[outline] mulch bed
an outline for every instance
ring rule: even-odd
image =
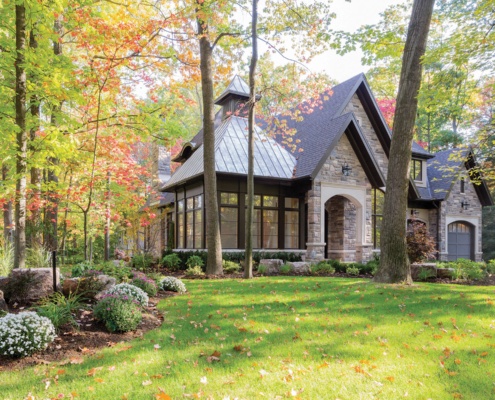
[[[136,331],[123,333],[111,333],[107,331],[103,323],[96,321],[93,317],[92,311],[79,311],[77,316],[80,326],[79,330],[76,330],[70,326],[63,328],[53,343],[51,343],[45,351],[26,357],[18,359],[14,359],[0,355],[0,371],[5,370],[16,370],[21,369],[27,366],[39,364],[50,364],[56,362],[63,363],[78,363],[82,362],[82,356],[94,354],[97,350],[106,347],[111,347],[120,342],[125,342],[140,337],[148,331],[158,328],[163,323],[163,316],[156,307],[159,300],[168,297],[174,296],[178,293],[170,292],[161,292],[155,297],[150,298],[149,305],[143,314],[143,320],[139,327]],[[17,308],[10,311],[15,312],[25,311],[26,309]]]

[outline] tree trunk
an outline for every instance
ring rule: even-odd
[[[111,222],[110,215],[111,210],[110,207],[110,186],[111,174],[109,171],[107,174],[107,200],[106,219],[104,237],[104,260],[109,262],[110,258],[110,226]]]
[[[204,174],[205,211],[206,221],[207,262],[206,269],[207,275],[218,275],[223,273],[221,240],[219,222],[219,214],[217,196],[217,186],[215,166],[215,141],[213,88],[212,55],[213,49],[208,38],[208,26],[206,22],[198,18],[197,22],[200,51],[200,66],[202,86],[202,95],[204,115],[203,116],[203,124]],[[197,1],[199,11],[203,8],[204,2]]]
[[[13,224],[13,208],[12,201],[9,201],[5,203],[3,210],[3,220],[4,240],[4,244],[12,243],[14,239],[13,237],[14,233]],[[5,163],[2,167],[2,178],[3,182],[7,182],[9,169]]]
[[[257,6],[258,0],[252,0],[252,30],[251,34],[252,46],[252,55],[250,63],[249,74],[250,97],[249,102],[248,127],[248,162],[246,214],[245,236],[245,255],[244,278],[249,279],[253,277],[253,261],[252,257],[253,251],[253,225],[254,203],[254,153],[255,139],[254,135],[255,121],[256,89],[256,82],[255,77],[258,58],[257,35]]]
[[[31,200],[33,202],[29,225],[30,226],[28,239],[31,246],[41,246],[42,242],[41,227],[41,207],[40,203],[41,197],[41,191],[42,173],[41,169],[34,166],[32,166],[30,170],[32,195]],[[36,134],[39,129],[40,121],[40,102],[37,95],[33,94],[30,98],[30,110],[32,118],[32,125],[30,129],[30,143],[34,142],[36,138]],[[38,46],[37,40],[33,29],[31,29],[29,45],[31,49],[35,50]],[[30,149],[33,154],[36,151],[31,144]]]
[[[56,188],[59,182],[58,177],[55,172],[55,167],[58,163],[58,159],[51,156],[48,160],[50,165],[47,175],[48,183],[50,190],[48,194],[48,204],[46,208],[45,215],[46,242],[47,248],[53,251],[57,250],[58,241],[57,237],[58,221],[58,204],[59,200],[55,191],[51,188]],[[58,124],[57,115],[61,110],[63,104],[59,103],[52,108],[51,123],[54,127]],[[53,41],[53,52],[56,57],[62,54],[62,47],[58,40]],[[54,32],[56,32],[58,37],[60,37],[62,29],[61,21],[56,20],[54,24]]]
[[[409,25],[403,56],[396,111],[394,119],[385,196],[381,237],[381,253],[380,266],[374,279],[378,282],[394,283],[401,282],[411,283],[412,282],[406,242],[406,213],[408,196],[409,174],[409,166],[412,153],[412,146],[413,134],[418,102],[417,98],[421,82],[421,59],[425,52],[427,39],[434,2],[434,0],[415,0]]]
[[[26,34],[26,11],[23,3],[15,6],[16,22],[16,58],[15,63],[16,77],[15,100],[16,123],[18,130],[16,143],[17,147],[16,152],[16,171],[17,175],[16,190],[15,213],[15,249],[14,268],[25,268],[26,244],[26,199],[27,151],[28,135],[26,129],[26,75],[25,66]]]
[[[88,259],[88,211],[83,211],[83,227],[84,247],[84,260],[87,261]]]

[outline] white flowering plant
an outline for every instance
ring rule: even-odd
[[[12,357],[24,357],[46,348],[56,337],[54,325],[49,319],[31,311],[26,311],[16,314],[8,314],[0,319],[0,354]]]
[[[142,307],[146,307],[148,304],[149,298],[146,292],[136,286],[129,284],[125,283],[121,283],[116,285],[105,291],[105,295],[106,294],[116,295],[120,297],[124,300],[133,300],[137,302]]]
[[[186,287],[184,283],[179,279],[174,277],[169,276],[165,278],[160,282],[160,286],[163,290],[168,291],[172,291],[180,293],[185,293],[186,291]]]

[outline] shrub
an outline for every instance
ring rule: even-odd
[[[4,245],[0,247],[0,276],[8,276],[13,269],[14,261],[14,246],[9,242]]]
[[[150,269],[154,262],[153,257],[149,254],[138,254],[133,256],[131,262],[131,266],[136,269],[143,271]]]
[[[28,270],[15,275],[11,274],[9,277],[5,286],[4,297],[10,301],[8,302],[24,302],[26,299],[33,286],[37,286],[41,281],[41,277],[36,275],[34,272]]]
[[[357,276],[360,274],[360,269],[356,266],[350,266],[346,268],[346,272],[348,275]]]
[[[79,280],[78,286],[75,292],[75,294],[81,295],[82,298],[89,299],[93,299],[99,292],[103,290],[105,284],[96,277],[98,276],[94,276],[81,277]]]
[[[325,261],[321,261],[316,264],[312,264],[310,268],[310,270],[311,274],[316,275],[332,274],[336,271],[334,267],[333,267],[331,263]]]
[[[159,288],[159,285],[162,279],[163,279],[163,275],[159,273],[149,273],[147,274],[148,278],[152,279],[157,285]]]
[[[435,275],[432,270],[431,270],[427,268],[421,268],[417,276],[417,279],[420,281],[426,281],[429,279],[434,277]]]
[[[103,321],[107,329],[111,332],[125,332],[135,330],[138,326],[142,319],[142,316],[139,305],[130,299],[125,299],[117,294],[112,295],[107,295],[98,302],[94,307],[94,315],[96,319]]]
[[[232,261],[222,260],[223,268],[224,273],[237,273],[241,271],[242,269],[240,264]]]
[[[149,298],[146,292],[136,286],[129,284],[125,283],[121,283],[114,286],[109,289],[105,292],[105,295],[115,295],[125,300],[133,300],[137,302],[140,306],[145,307],[148,305]]]
[[[285,275],[287,275],[293,272],[293,266],[289,264],[285,263],[287,264],[283,264],[280,268],[280,274]]]
[[[143,290],[149,296],[155,296],[157,293],[158,289],[156,284],[154,280],[147,277],[146,275],[142,274],[136,274],[130,283],[135,286]]]
[[[204,276],[205,274],[200,266],[196,265],[197,266],[187,268],[185,271],[185,275],[188,276]]]
[[[204,263],[203,259],[201,257],[194,255],[190,257],[189,257],[187,261],[186,260],[186,265],[188,268],[189,269],[195,267],[203,267]]]
[[[458,280],[476,280],[481,279],[485,276],[485,272],[482,267],[482,264],[469,260],[461,258],[455,261],[447,263],[447,268],[454,268],[453,279]]]
[[[165,255],[162,260],[162,263],[164,267],[169,269],[173,271],[179,270],[181,265],[181,260],[179,256],[175,253],[170,253],[172,254]]]
[[[268,271],[268,267],[267,266],[263,264],[259,264],[257,268],[257,272],[262,275],[265,275],[267,272]]]
[[[79,326],[75,318],[74,314],[77,310],[86,308],[82,301],[82,295],[75,294],[71,294],[66,298],[62,293],[56,292],[49,297],[42,300],[41,305],[36,308],[37,313],[42,316],[46,317],[51,320],[56,330],[59,331],[59,328],[66,324],[70,324],[75,327]]]
[[[50,260],[51,262],[51,253],[42,246],[41,245],[37,245],[27,249],[26,254],[26,266],[30,268],[49,268],[51,265]]]
[[[495,259],[493,260],[488,261],[486,265],[486,269],[487,273],[491,274],[495,274]]]
[[[55,329],[51,321],[47,318],[30,311],[26,311],[18,314],[8,314],[0,319],[0,354],[13,357],[21,357],[30,355],[38,351],[43,350],[56,338]]]
[[[160,283],[161,290],[170,291],[181,293],[185,293],[186,291],[186,287],[184,283],[179,279],[174,277],[165,277]]]
[[[92,263],[88,261],[84,261],[76,265],[72,268],[71,276],[74,277],[78,277],[83,276],[85,272],[92,269],[93,267]]]
[[[114,277],[119,283],[123,282],[127,282],[132,276],[132,269],[126,266],[121,263],[121,265],[117,266],[112,262],[108,262],[95,267],[99,270],[106,275]]]
[[[126,254],[124,250],[118,249],[116,248],[114,251],[114,256],[116,260],[124,260],[126,258]]]
[[[413,263],[420,262],[435,256],[435,240],[429,233],[425,224],[419,221],[414,220],[409,222],[406,238],[407,246],[407,250],[410,262]]]

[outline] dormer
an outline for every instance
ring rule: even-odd
[[[248,109],[247,105],[249,98],[249,87],[243,79],[236,74],[227,87],[215,101],[215,104],[222,106],[222,120],[234,114],[238,116],[247,117]]]
[[[416,185],[422,187],[426,187],[427,177],[427,171],[426,160],[421,159],[413,157],[410,162],[410,176],[413,180]]]

